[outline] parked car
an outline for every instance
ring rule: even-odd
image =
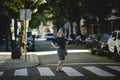
[[[108,48],[109,52],[108,53],[108,57],[110,58],[114,57],[114,60],[118,60],[120,56],[120,31],[114,31],[109,39],[107,43],[108,44]]]
[[[91,54],[96,54],[96,51],[98,55],[101,56],[106,55],[107,51],[107,42],[110,37],[110,35],[108,34],[98,34],[100,35],[96,35],[92,42]]]
[[[46,32],[45,38],[46,36],[46,40],[53,40],[55,38],[55,34],[53,33],[48,32],[47,34]]]
[[[27,32],[27,51],[34,51],[35,50],[34,41],[35,43],[34,38],[35,38],[32,34],[31,32]]]
[[[91,48],[92,46],[92,42],[96,35],[97,34],[90,34],[90,36],[89,34],[85,40],[86,47]]]

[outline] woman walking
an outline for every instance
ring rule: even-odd
[[[66,51],[66,45],[65,47],[66,43],[66,39],[64,37],[64,33],[62,28],[61,27],[58,31],[57,37],[54,39],[52,43],[53,47],[57,49],[57,52],[59,59],[56,71],[58,72],[62,72],[63,70],[62,69],[63,61],[65,60],[65,56],[67,52]]]

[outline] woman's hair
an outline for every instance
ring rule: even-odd
[[[62,36],[64,36],[64,31],[63,28],[60,28],[58,31],[57,36],[60,36],[60,31],[62,31],[63,32]]]

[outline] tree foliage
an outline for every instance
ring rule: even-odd
[[[45,3],[47,1],[43,0],[0,0],[1,4],[0,9],[2,12],[0,12],[0,13],[4,13],[4,14],[13,18],[19,18],[19,13],[20,9],[24,9],[25,8],[33,10],[31,11],[34,12],[34,10],[38,8],[40,5]]]
[[[109,16],[111,13],[111,9],[113,9],[117,10],[118,13],[117,16],[120,16],[120,8],[119,6],[120,0],[0,0],[0,9],[1,13],[14,18],[19,18],[19,10],[25,8],[29,8],[33,11],[31,12],[35,12],[36,9],[38,9],[38,14],[34,15],[32,15],[32,20],[30,24],[33,27],[37,27],[41,21],[45,23],[46,22],[49,20],[53,21],[54,25],[57,27],[61,27],[67,20],[71,22],[76,21],[78,24],[82,16],[87,19],[91,18],[91,16],[95,17],[99,17],[100,19],[104,19],[104,18]]]

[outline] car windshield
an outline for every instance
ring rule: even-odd
[[[118,34],[118,39],[120,39],[120,31]]]
[[[53,36],[53,34],[47,34],[47,36]]]

